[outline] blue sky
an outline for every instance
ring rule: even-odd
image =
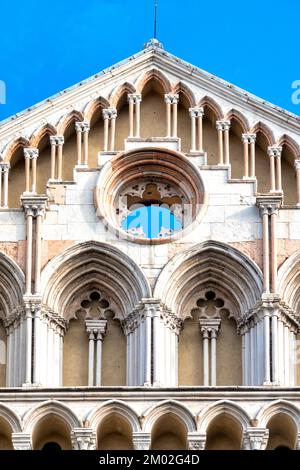
[[[0,104],[0,120],[26,108],[139,51],[147,40],[153,36],[153,0],[53,0],[46,2],[35,0],[1,0],[0,9],[1,26],[0,31],[0,79],[6,83],[6,104]],[[159,0],[158,36],[169,52],[296,114],[300,115],[300,104],[293,104],[291,97],[293,92],[291,85],[296,80],[300,80],[300,45],[299,36],[300,0],[254,0],[250,2],[215,0],[210,1],[194,0]]]

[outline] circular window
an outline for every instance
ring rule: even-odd
[[[101,171],[96,190],[96,202],[98,214],[110,230],[114,230],[117,235],[143,243],[158,243],[170,241],[183,235],[195,220],[199,220],[200,215],[204,206],[204,190],[198,168],[184,156],[178,153],[165,150],[143,149],[119,155],[105,164]]]

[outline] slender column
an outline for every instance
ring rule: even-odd
[[[87,166],[88,166],[88,153],[89,149],[88,144],[88,139],[90,128],[89,123],[85,121],[83,123],[82,121],[83,131],[83,155],[84,165]]]
[[[39,309],[35,308],[34,321],[34,357],[33,378],[33,382],[37,385],[40,381],[40,342],[41,322],[39,314]]]
[[[277,155],[277,148],[275,147],[270,147],[272,146],[268,147],[268,155],[270,159],[270,192],[275,192],[276,190],[275,170],[275,158]]]
[[[202,152],[203,150],[203,127],[202,129],[204,111],[202,107],[200,108],[190,108],[189,111],[190,116],[191,120],[191,152],[196,152],[194,151]]]
[[[0,163],[0,207],[7,208],[8,206],[8,177],[10,166],[9,162],[4,162]]]
[[[82,134],[83,130],[82,123],[80,122],[76,122],[75,125],[76,134],[77,138],[77,165],[79,165],[79,167],[82,163]]]
[[[212,329],[211,336],[211,384],[212,386],[216,386],[216,382],[217,364],[216,343],[217,339],[217,331],[214,329]]]
[[[32,315],[30,306],[26,307],[26,363],[25,382],[28,384],[32,383]]]
[[[249,143],[248,134],[242,134],[242,139],[244,150],[244,178],[248,178],[249,176]]]
[[[253,323],[250,329],[250,342],[251,354],[250,373],[250,385],[256,385],[255,380],[256,357],[255,350],[255,331]]]
[[[281,161],[281,157],[282,149],[281,147],[279,148],[278,146],[275,158],[276,162],[276,191],[281,192],[282,192],[282,180]]]
[[[111,133],[110,150],[113,151],[114,151],[115,145],[115,136],[116,120],[117,114],[116,109],[111,118]]]
[[[152,342],[151,326],[152,322],[151,317],[151,311],[147,309],[146,314],[145,322],[146,330],[146,344],[145,365],[145,386],[150,386],[151,384],[151,340]]]
[[[219,161],[219,165],[223,165],[224,161],[223,160],[223,126],[222,121],[217,121],[216,123],[216,127],[218,134],[218,149]]]
[[[51,155],[51,163],[50,178],[51,180],[55,180],[55,176],[56,160],[56,136],[50,136]]]
[[[204,386],[208,386],[209,384],[209,336],[207,328],[203,327],[201,329],[203,340],[203,348],[204,368]]]
[[[129,137],[133,137],[134,135],[134,102],[133,95],[131,94],[128,95],[129,111]]]
[[[94,331],[89,329],[88,328],[87,332],[89,336],[89,350],[88,369],[88,385],[93,387],[94,383],[94,335]]]
[[[99,330],[97,334],[96,351],[96,386],[100,386],[101,384],[102,370],[102,346],[103,336],[101,332]]]
[[[283,356],[284,360],[283,367],[284,381],[284,385],[288,386],[292,385],[290,382],[290,362],[294,360],[290,356],[290,333],[289,328],[287,325],[283,325],[283,329],[284,341],[283,340],[284,348],[284,352]]]
[[[273,206],[272,205],[271,212],[271,281],[272,279],[271,285],[271,289],[273,293],[277,293],[277,253],[278,249],[277,244],[277,224],[278,208]]]
[[[6,386],[8,387],[12,386],[12,370],[14,361],[13,360],[13,339],[12,335],[13,327],[11,324],[7,327],[7,354],[6,375]]]
[[[29,207],[25,206],[26,226],[26,295],[31,294],[32,290],[32,243],[33,239],[32,235],[33,229],[33,210]]]
[[[169,93],[165,94],[166,111],[167,119],[167,137],[177,137],[177,107],[179,100],[179,95],[175,93]]]
[[[278,383],[279,379],[278,374],[278,321],[277,312],[274,312],[272,316],[272,382]]]
[[[39,153],[39,150],[34,148],[24,148],[25,166],[25,192],[28,193],[32,192],[35,193],[36,191],[36,161],[38,157]],[[31,179],[30,176],[30,162],[32,162],[31,175]],[[31,189],[30,186],[30,181],[31,183]]]
[[[250,178],[254,178],[255,176],[255,150],[256,134],[248,134],[248,142],[250,146],[250,175],[249,173]]]
[[[263,235],[262,233],[263,241],[263,272],[264,288],[264,292],[268,293],[270,288],[270,280],[269,257],[269,219],[268,210],[266,206],[261,206],[262,226]]]
[[[166,106],[166,127],[167,131],[166,132],[166,136],[169,137],[171,136],[171,103],[169,99],[167,98],[165,98]]]
[[[42,226],[42,221],[44,213],[44,209],[40,208],[38,210],[37,208],[36,219],[36,237],[35,250],[35,292],[37,295],[40,291],[40,286],[41,268],[42,238],[41,230]]]
[[[173,120],[172,133],[172,137],[177,137],[177,123],[178,119],[177,117],[178,111],[178,107],[179,95],[174,95],[173,100]]]
[[[193,109],[191,107],[190,111],[191,123],[191,151],[194,152],[196,151],[196,117]]]
[[[159,362],[161,361],[160,352],[160,321],[159,312],[155,312],[153,319],[153,385],[159,385],[160,381],[159,370]]]
[[[224,137],[224,144],[225,150],[224,148],[225,165],[229,165],[230,161],[229,144],[229,137],[230,121],[223,121]]]
[[[102,114],[103,112],[104,126],[104,143],[103,148],[105,152],[108,151],[108,143],[109,125],[109,116],[106,109],[105,111],[103,108]]]
[[[249,370],[250,352],[249,335],[249,331],[247,330],[244,335],[245,339],[244,344],[245,348],[244,355],[244,362],[243,366],[244,370],[244,380],[243,385],[248,385],[250,384],[249,377]]]
[[[135,110],[136,126],[135,133],[135,137],[140,137],[140,111],[141,95],[135,95],[136,105],[135,104],[136,109]]]
[[[300,206],[300,159],[296,159],[294,163],[296,172],[297,188],[297,206]]]
[[[200,108],[198,108],[198,150],[199,152],[203,152],[203,124],[204,108],[202,107]]]
[[[58,173],[57,177],[60,182],[62,179],[62,154],[63,150],[64,138],[63,136],[57,136],[58,155]]]
[[[264,323],[264,384],[269,384],[271,380],[270,373],[270,319],[269,312],[265,310],[263,319]]]

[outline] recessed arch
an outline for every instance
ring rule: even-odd
[[[147,84],[152,81],[157,82],[165,94],[171,92],[172,88],[171,84],[169,80],[165,74],[160,71],[156,69],[150,69],[152,70],[146,72],[139,77],[135,85],[137,92],[142,94]]]
[[[127,404],[119,400],[112,400],[107,402],[106,402],[90,412],[86,418],[86,422],[90,427],[96,431],[101,423],[101,421],[111,414],[116,413],[125,418],[129,422],[133,432],[140,432],[141,428],[137,413]]]
[[[123,103],[124,99],[127,101],[127,95],[130,94],[136,93],[136,89],[133,84],[129,82],[125,82],[114,89],[111,94],[109,99],[112,107],[117,108],[119,107],[121,100]]]
[[[295,313],[299,315],[300,309],[300,251],[297,251],[288,257],[280,267],[278,273],[278,291],[287,304],[292,308]]]
[[[249,122],[245,115],[243,114],[239,111],[233,108],[228,112],[226,113],[225,120],[230,120],[235,119],[239,124],[243,132],[244,133],[248,132],[250,127],[249,124]]]
[[[180,97],[180,101],[182,101],[184,105],[185,104],[186,104],[186,108],[192,107],[196,107],[196,100],[194,92],[183,82],[179,81],[173,88],[173,93],[178,93]]]
[[[58,134],[60,135],[64,135],[68,127],[74,122],[79,121],[84,121],[84,114],[78,111],[74,110],[68,114],[63,116],[59,121],[57,125]]]
[[[42,273],[43,301],[53,310],[62,314],[76,290],[84,284],[93,282],[103,286],[114,296],[117,292],[121,310],[120,315],[126,316],[142,298],[150,297],[150,287],[146,278],[142,271],[128,256],[118,249],[109,244],[91,241],[77,244],[64,251],[49,262]]]
[[[2,316],[5,317],[11,314],[15,308],[23,304],[23,294],[25,277],[23,272],[14,260],[4,253],[0,252],[0,311],[2,312]]]
[[[27,138],[23,137],[20,137],[8,144],[4,152],[4,161],[10,161],[13,156],[19,149],[23,149],[30,146],[30,142]]]
[[[269,146],[275,145],[275,137],[273,132],[270,128],[269,126],[268,126],[264,123],[260,121],[259,121],[252,127],[251,132],[252,133],[256,133],[261,132],[264,136],[266,139]]]
[[[239,405],[229,400],[222,400],[205,407],[197,414],[198,430],[199,434],[205,434],[211,422],[216,418],[221,415],[227,415],[235,419],[241,426],[244,432],[250,425],[250,417],[246,411]]]
[[[181,403],[174,400],[167,400],[152,406],[144,412],[143,417],[143,431],[146,432],[151,433],[153,427],[156,421],[163,416],[168,413],[173,414],[179,418],[185,425],[187,429],[187,432],[191,432],[191,433],[196,431],[196,425],[195,418],[189,409]]]
[[[163,269],[157,281],[154,291],[155,298],[160,298],[175,314],[184,318],[190,314],[189,307],[189,297],[196,289],[207,288],[218,288],[221,293],[231,297],[231,301],[236,310],[236,315],[241,316],[256,304],[259,299],[262,291],[262,274],[259,268],[252,260],[235,248],[220,242],[212,241],[207,241],[176,255]]]
[[[6,405],[2,403],[0,403],[0,418],[10,426],[11,430],[13,433],[17,433],[22,432],[22,425],[20,417],[10,408]]]
[[[278,146],[287,146],[287,147],[293,155],[294,159],[299,159],[300,157],[300,146],[293,138],[286,134],[285,134],[279,139],[278,144]]]
[[[224,113],[220,105],[211,97],[207,95],[203,97],[202,97],[198,103],[199,107],[206,107],[212,111],[216,119],[216,120],[220,120],[224,117]]]
[[[111,105],[109,101],[105,98],[101,96],[96,99],[89,102],[87,104],[84,109],[83,114],[84,120],[91,122],[93,119],[95,113],[99,110],[106,109],[110,107]]]
[[[57,131],[55,127],[51,124],[47,123],[41,127],[37,128],[32,135],[30,139],[30,145],[31,147],[35,147],[37,148],[42,140],[48,135],[49,136],[58,134],[57,133]]]
[[[298,432],[300,432],[300,409],[294,404],[285,400],[278,400],[267,404],[260,409],[257,414],[255,418],[257,421],[257,426],[263,428],[267,427],[267,425],[271,418],[278,414],[285,414],[289,416],[294,422]]]

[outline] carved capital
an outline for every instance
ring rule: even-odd
[[[294,162],[294,164],[296,171],[300,170],[300,159],[296,159]]]
[[[93,429],[85,428],[73,428],[72,431],[71,435],[72,447],[74,450],[96,450],[97,447],[96,442],[96,434],[94,430]]]
[[[1,172],[4,173],[9,172],[10,167],[10,163],[8,162],[1,162],[0,165],[0,174]]]
[[[24,148],[24,155],[25,159],[37,159],[39,155],[39,150],[35,148]]]
[[[245,143],[252,144],[250,143],[255,143],[256,139],[256,134],[246,133],[244,134],[242,134],[242,142]]]
[[[106,119],[110,120],[112,119],[116,119],[117,115],[117,109],[113,108],[107,108],[102,110],[103,119],[106,120]]]
[[[98,320],[92,319],[86,319],[85,322],[86,326],[86,330],[89,337],[89,339],[101,340],[102,341],[103,340],[106,333],[107,325],[107,320],[103,320],[96,319]]]
[[[221,323],[221,319],[219,318],[200,318],[199,320],[199,324],[201,332],[203,336],[203,338],[213,338],[213,339],[217,338]]]
[[[204,108],[202,107],[199,107],[195,108],[189,108],[189,113],[191,118],[202,118],[204,114]]]
[[[206,441],[206,434],[190,433],[192,432],[188,433],[187,441],[188,443],[188,449],[191,450],[198,451],[203,450],[205,449]]]
[[[218,121],[216,121],[216,128],[219,132],[219,130],[223,131],[231,129],[230,128],[230,121],[222,120]]]
[[[269,430],[265,428],[261,428],[253,427],[251,428],[247,428],[247,429],[244,434],[243,447],[246,450],[263,450],[266,448],[268,440],[269,434]]]
[[[138,103],[142,101],[142,95],[140,94],[128,94],[127,97],[129,103],[133,103],[134,104]]]
[[[269,146],[267,152],[269,157],[281,157],[282,149],[282,147],[280,146]]]
[[[151,435],[150,433],[138,432],[133,432],[132,439],[133,437],[133,445],[135,450],[148,450],[150,449],[151,439]]]
[[[178,104],[179,100],[179,94],[175,93],[168,93],[166,94],[165,95],[165,103],[172,105],[174,104]]]
[[[31,438],[31,434],[23,433],[12,433],[12,441],[14,449],[15,450],[31,450],[32,448]]]

